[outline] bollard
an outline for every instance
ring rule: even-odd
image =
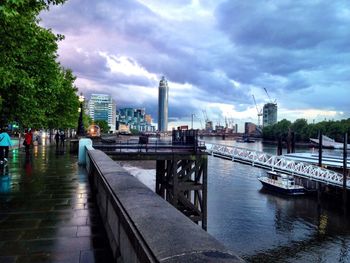
[[[291,134],[291,152],[294,153],[295,153],[295,134],[293,131]]]
[[[347,179],[347,172],[348,174],[347,167],[347,147],[348,137],[348,133],[345,133],[344,136],[343,153],[343,202],[345,210],[346,212],[347,198],[347,191],[346,187]]]
[[[79,144],[78,159],[78,164],[81,165],[85,165],[86,163],[86,146],[92,146],[92,140],[90,139],[84,138],[79,140]]]
[[[319,157],[318,162],[318,166],[321,167],[322,167],[322,156],[323,140],[323,135],[321,129],[319,132],[319,145],[318,152],[319,154],[318,159]]]
[[[282,155],[282,139],[280,136],[278,139],[277,153],[278,157],[280,155]]]

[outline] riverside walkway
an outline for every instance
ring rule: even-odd
[[[90,192],[88,179],[84,168],[80,168],[77,163],[77,157],[69,153],[68,149],[62,148],[57,151],[55,146],[36,146],[31,149],[31,153],[27,156],[22,148],[10,151],[9,163],[5,166],[0,166],[0,262],[4,263],[11,262],[82,262],[86,263],[95,262],[112,262],[112,256],[107,237],[94,200]]]

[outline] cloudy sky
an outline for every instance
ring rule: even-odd
[[[241,124],[245,121],[257,122],[257,113],[252,96],[253,93],[259,108],[270,101],[263,88],[268,90],[270,97],[278,102],[278,120],[286,118],[292,121],[298,118],[306,118],[309,122],[332,119],[350,118],[350,3],[346,0],[329,1],[321,0],[184,0],[168,1],[160,0],[68,0],[64,5],[55,7],[41,14],[43,26],[50,28],[56,33],[65,35],[65,39],[59,45],[59,59],[63,66],[71,68],[77,77],[76,84],[87,98],[92,93],[110,93],[119,107],[145,107],[157,123],[158,83],[163,74],[168,80],[170,90],[169,97],[169,118],[183,124],[190,123],[191,115],[196,113],[195,128],[204,122],[202,111],[205,110],[214,123],[224,123],[225,118]]]

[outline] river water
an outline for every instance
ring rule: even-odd
[[[208,171],[208,232],[243,258],[249,262],[350,262],[350,215],[345,216],[341,207],[335,200],[318,202],[316,198],[311,196],[289,197],[273,194],[262,189],[261,183],[257,180],[258,176],[265,174],[265,170],[209,156]],[[272,153],[276,153],[276,146],[264,145],[260,142],[252,143],[238,143],[228,140],[221,140],[213,138],[205,140],[210,143],[218,143],[239,146]],[[155,169],[142,169],[126,165],[127,169],[154,190]],[[310,151],[310,149],[298,149],[298,151]]]

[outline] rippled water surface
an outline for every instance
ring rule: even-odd
[[[249,262],[350,262],[350,216],[345,216],[342,209],[332,201],[319,203],[315,197],[288,197],[274,194],[264,191],[257,177],[266,172],[261,169],[209,156],[208,175],[208,232],[214,236]],[[259,142],[251,144],[239,144],[239,146],[252,148],[258,150],[274,153],[276,147],[263,145]],[[215,142],[229,145],[238,144],[232,141],[220,141]],[[309,151],[313,149],[299,149],[299,151]]]
[[[315,197],[288,197],[274,194],[264,191],[257,177],[266,173],[261,169],[209,156],[208,169],[208,232],[249,262],[350,262],[350,216],[345,216],[341,207],[333,200],[319,203]],[[238,143],[228,140],[219,140],[215,139],[205,139],[209,143],[216,143],[239,146],[272,153],[276,153],[276,147],[271,145],[264,145],[259,142],[255,143]],[[155,169],[142,170],[129,164],[126,168],[147,185],[154,190],[155,178]],[[312,151],[312,149],[300,148],[296,151]],[[332,152],[332,154],[339,154],[339,152]]]

